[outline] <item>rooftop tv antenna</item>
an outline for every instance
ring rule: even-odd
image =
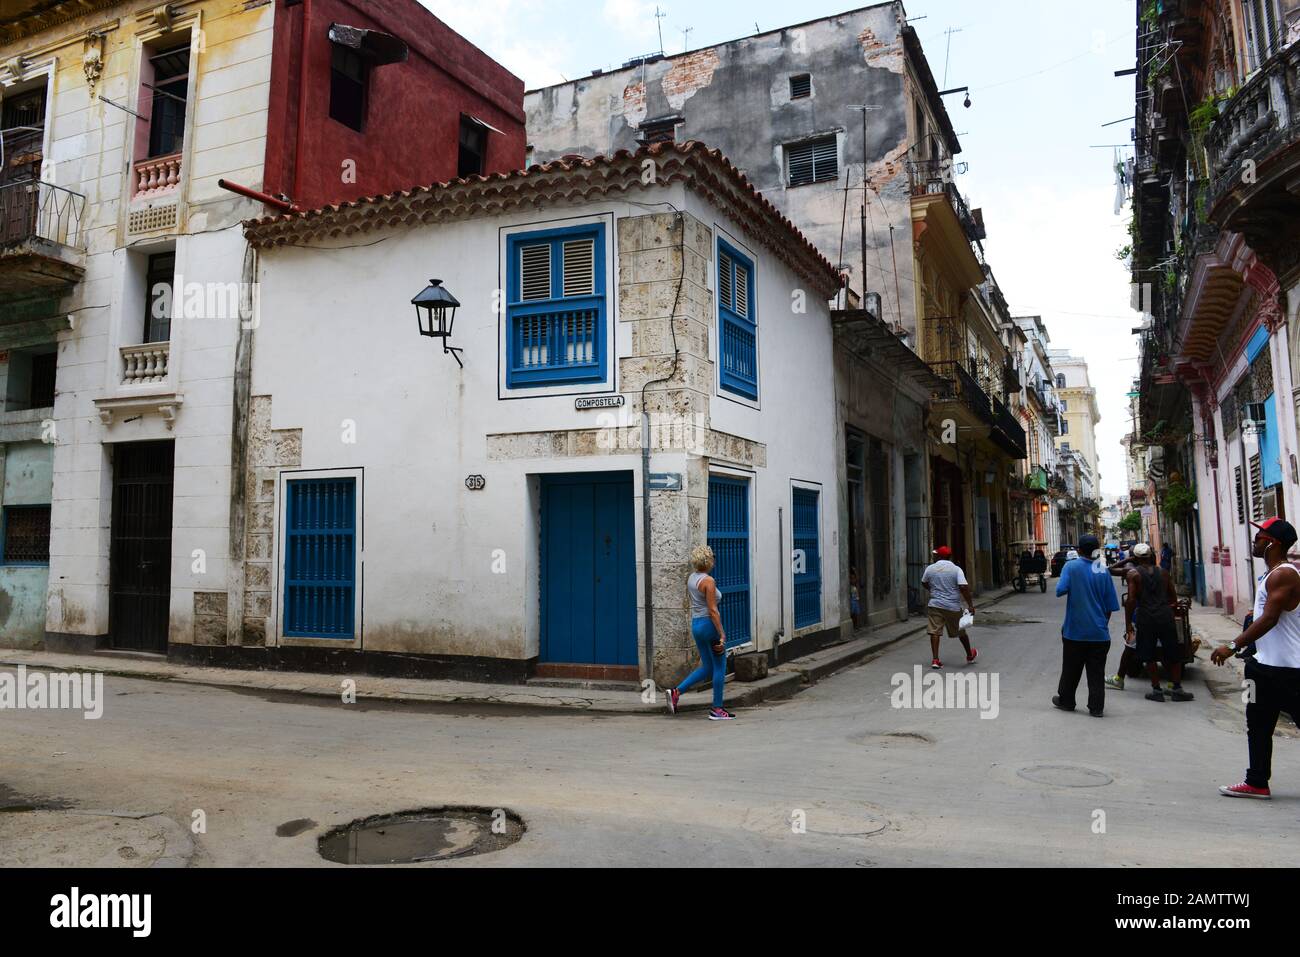
[[[667,13],[663,11],[656,5],[655,16],[657,23],[659,39],[659,51],[662,56],[664,53],[662,22],[667,17]]]
[[[944,32],[947,36],[947,47],[945,57],[945,68],[943,85],[947,86],[949,64],[951,45],[951,38],[954,33],[963,32],[961,28],[949,28]]]

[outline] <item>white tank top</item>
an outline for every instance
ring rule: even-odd
[[[696,572],[690,575],[688,579],[688,593],[690,598],[692,614],[692,620],[710,618],[706,597],[698,586],[702,580],[709,576],[704,573]],[[722,598],[722,592],[716,588],[716,581],[715,588],[720,606]]]
[[[1276,625],[1255,643],[1257,662],[1264,665],[1286,668],[1300,668],[1300,605],[1295,610],[1282,612]],[[1275,573],[1288,567],[1291,574],[1300,574],[1300,570],[1288,564],[1284,564],[1259,577],[1254,608],[1255,621],[1262,617],[1267,597],[1267,580]]]

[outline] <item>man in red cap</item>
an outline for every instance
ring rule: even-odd
[[[1246,713],[1250,765],[1244,783],[1219,788],[1221,794],[1231,797],[1269,799],[1273,734],[1280,714],[1285,711],[1300,725],[1300,571],[1286,559],[1298,538],[1296,528],[1278,517],[1254,525],[1259,530],[1254,541],[1253,556],[1264,560],[1268,571],[1258,579],[1253,622],[1232,644],[1215,649],[1210,660],[1222,667],[1228,658],[1255,643],[1256,656],[1246,662],[1245,675],[1250,692]]]
[[[932,650],[932,669],[942,669],[939,651],[941,636],[946,626],[950,636],[959,638],[967,654],[967,664],[974,663],[978,652],[971,647],[968,634],[959,626],[963,605],[974,615],[974,604],[970,588],[962,569],[951,560],[954,553],[946,546],[940,546],[933,551],[936,561],[925,570],[921,583],[928,589],[931,596],[928,604],[929,632]]]

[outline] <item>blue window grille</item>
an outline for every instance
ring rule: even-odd
[[[507,388],[533,388],[564,384],[602,382],[607,378],[605,231],[603,223],[594,225],[511,235],[507,242]]]
[[[714,476],[709,482],[708,525],[708,544],[715,554],[715,565],[712,575],[722,595],[719,609],[729,648],[751,641],[749,481]]]
[[[819,491],[795,488],[793,498],[793,543],[796,555],[794,582],[794,620],[796,628],[805,628],[819,623],[822,619],[822,594],[819,522]]]
[[[754,263],[727,243],[720,241],[718,251],[719,356],[721,388],[750,400],[758,400],[757,335],[754,298]]]
[[[356,480],[352,478],[315,480],[288,481],[285,550],[284,633],[287,637],[350,640],[355,637],[356,537]]]

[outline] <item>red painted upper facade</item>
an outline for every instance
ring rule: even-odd
[[[466,168],[461,139],[482,150],[482,173],[508,172],[525,166],[524,83],[439,20],[414,0],[276,0],[270,105],[264,189],[268,194],[288,196],[298,208],[311,208],[454,179]],[[333,24],[393,36],[409,48],[405,62],[381,62],[394,45],[383,36],[366,38],[360,50],[330,39]]]

